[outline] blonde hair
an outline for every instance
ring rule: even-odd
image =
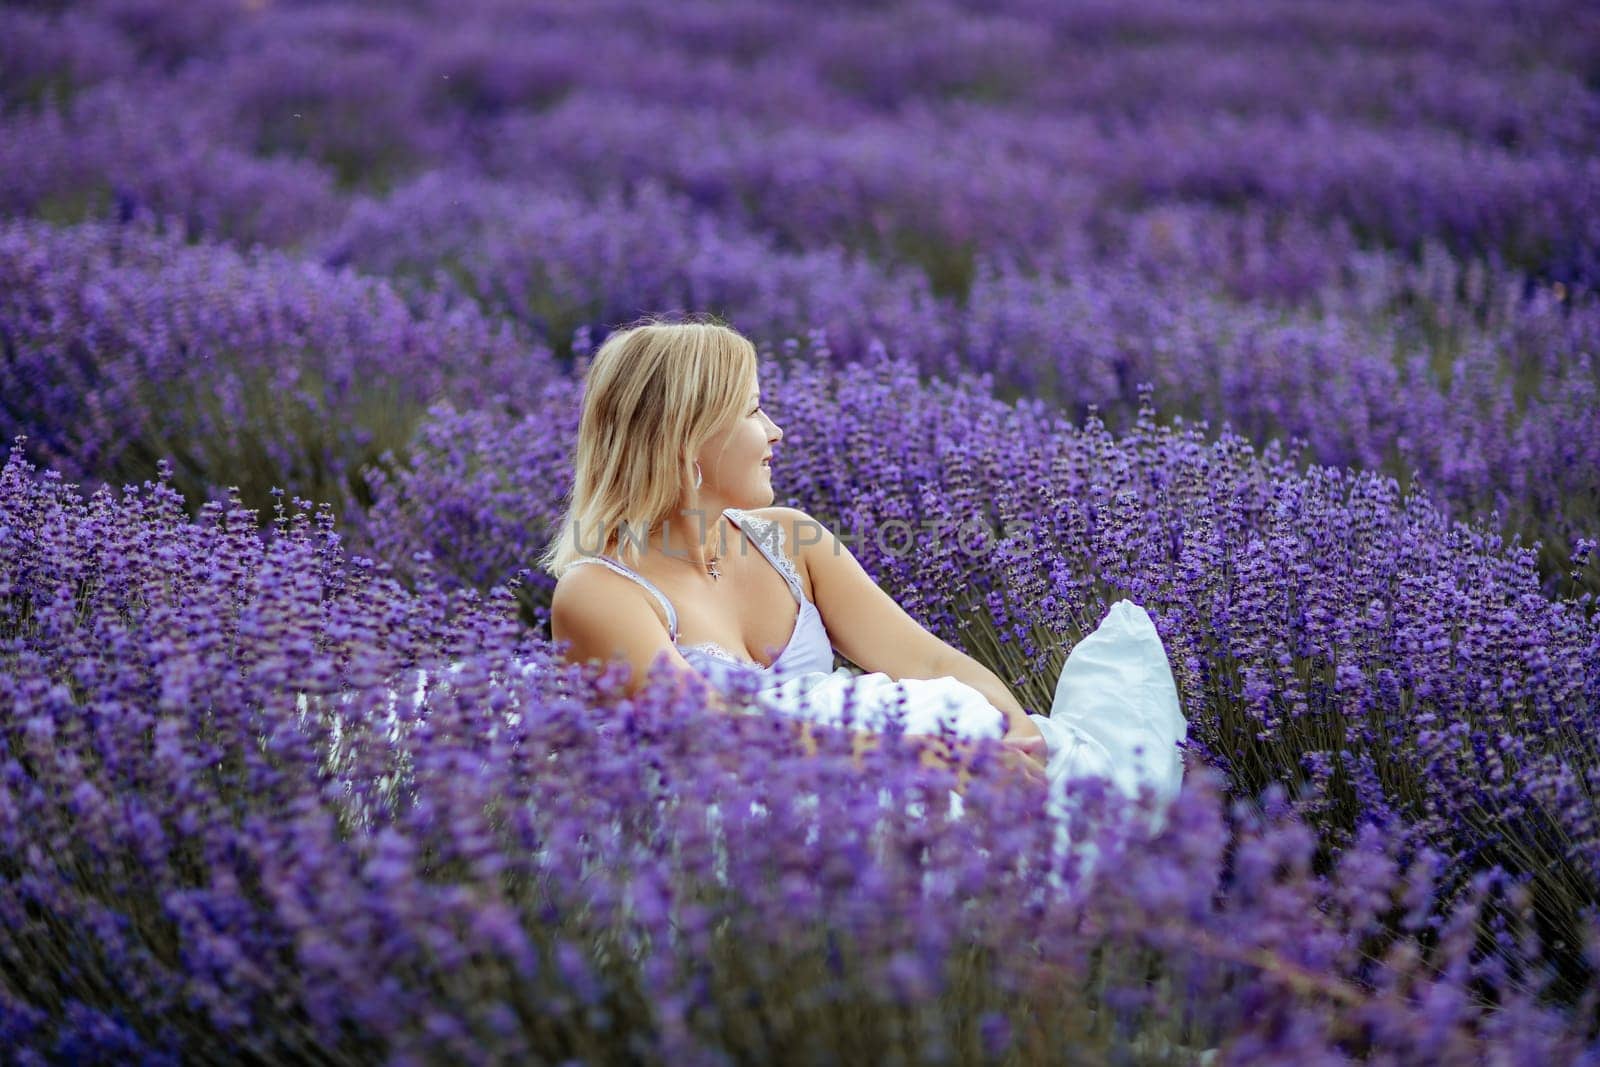
[[[556,537],[538,562],[558,579],[575,560],[617,547],[624,562],[638,562],[638,539],[648,537],[694,489],[694,456],[706,441],[739,417],[755,388],[757,355],[751,342],[731,328],[714,322],[669,322],[651,319],[610,334],[596,354],[586,375],[569,506]]]

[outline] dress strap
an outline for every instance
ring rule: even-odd
[[[580,557],[569,565],[576,566],[586,564],[600,564],[632,580],[643,587],[659,601],[666,614],[670,640],[675,644],[677,640],[678,624],[676,613],[671,601],[652,583],[641,575],[617,561],[605,556],[594,555]]]
[[[724,512],[735,525],[745,533],[784,579],[799,604],[805,600],[801,581],[793,563],[784,550],[785,536],[782,524],[776,521],[753,516],[741,510],[729,508]]]

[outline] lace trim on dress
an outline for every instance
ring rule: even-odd
[[[758,667],[762,666],[742,658],[714,643],[705,642],[688,645],[679,645],[680,652],[695,651],[703,652],[717,658],[746,666]]]
[[[803,599],[803,587],[797,570],[785,550],[785,535],[783,526],[779,521],[757,517],[736,509],[728,509],[728,513],[739,527],[747,533],[784,579],[798,601]]]

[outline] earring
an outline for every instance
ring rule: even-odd
[[[701,486],[703,482],[703,477],[700,464],[697,459],[694,464],[695,470],[695,478],[694,487],[697,491]]]

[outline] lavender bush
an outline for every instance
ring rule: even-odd
[[[876,334],[898,334],[901,321],[938,310],[921,275],[889,275],[836,249],[786,254],[769,241],[694,212],[686,199],[647,187],[595,203],[570,195],[430,173],[381,201],[359,200],[323,247],[324,262],[390,277],[412,294],[442,292],[475,300],[488,311],[517,321],[562,353],[571,353],[574,336],[602,330],[604,324],[635,316],[641,308],[710,310],[748,322],[757,336],[791,336],[819,327],[845,345],[865,347]]]
[[[138,68],[134,50],[118,31],[92,14],[65,11],[54,17],[41,12],[9,8],[0,11],[0,96],[8,110],[58,107],[87,86],[102,80],[128,77]]]
[[[806,14],[770,4],[738,17],[704,8],[662,19],[641,11],[622,21],[604,9],[486,4],[378,12],[359,5],[269,8],[222,21],[216,7],[131,19],[116,4],[92,5],[82,19],[128,51],[150,55],[152,72],[184,91],[214,137],[251,152],[310,156],[351,182],[386,184],[403,170],[481,157],[511,143],[538,172],[594,182],[668,176],[730,208],[744,198],[762,221],[807,242],[905,223],[951,241],[1014,242],[1032,203],[1057,211],[1067,202],[1050,189],[1084,189],[1097,201],[1176,195],[1226,201],[1241,199],[1348,217],[1386,241],[1405,243],[1421,232],[1460,241],[1465,253],[1495,246],[1539,268],[1584,244],[1594,177],[1585,154],[1600,114],[1584,80],[1594,56],[1580,44],[1594,17],[1579,5],[1552,4],[1522,20],[1481,4],[1474,33],[1503,43],[1466,42],[1431,3],[1410,3],[1345,18],[1223,4],[1203,19],[1153,3],[1126,10],[897,11]],[[683,120],[713,110],[732,123],[722,151],[689,150]],[[30,62],[30,76],[85,81],[69,50],[46,50]],[[860,204],[835,213],[839,226],[817,225],[797,194],[816,204]],[[261,70],[307,63],[303,77],[261,80]],[[670,110],[656,115],[617,105],[637,102]],[[531,53],[508,44],[531,36],[541,43]]]
[[[0,1035],[23,1061],[178,1061],[214,1055],[348,1060],[523,1057],[675,1062],[875,1056],[1013,1063],[1065,1055],[1189,1062],[1204,1048],[1228,1058],[1301,1057],[1583,1059],[1583,1033],[1535,998],[1546,978],[1526,896],[1491,873],[1444,911],[1429,854],[1403,855],[1384,834],[1362,833],[1327,877],[1314,871],[1315,836],[1271,793],[1262,809],[1224,804],[1210,775],[1196,775],[1160,839],[1134,848],[1113,819],[1079,825],[1100,848],[1092,893],[1070,856],[1057,866],[1037,795],[984,774],[981,752],[960,819],[944,814],[945,774],[926,771],[891,737],[859,773],[831,745],[808,759],[773,719],[712,716],[658,686],[619,701],[609,679],[560,667],[516,624],[507,590],[452,595],[425,581],[409,592],[372,561],[344,554],[329,514],[281,508],[270,542],[238,500],[208,504],[194,520],[166,481],[85,499],[55,474],[37,475],[15,450],[0,476],[5,720],[0,721]],[[1493,907],[1504,943],[1485,953],[1474,931]],[[1085,788],[1080,815],[1111,803]]]
[[[36,223],[0,224],[0,433],[30,435],[30,452],[70,478],[116,484],[145,480],[163,458],[174,461],[173,484],[194,502],[236,485],[250,505],[264,507],[285,486],[345,509],[365,502],[364,467],[405,442],[426,406],[446,396],[468,403],[491,403],[497,395],[535,388],[554,372],[548,354],[472,306],[435,300],[426,313],[415,316],[385,284],[271,255],[243,255],[224,247],[188,247],[158,232],[92,225],[60,230]]]
[[[4,175],[0,207],[8,215],[31,216],[66,225],[86,219],[158,221],[178,220],[186,237],[284,244],[309,237],[338,218],[341,209],[326,169],[302,160],[258,157],[219,139],[215,122],[190,110],[196,89],[184,94],[170,88],[141,92],[115,82],[85,90],[64,107],[0,119],[0,174]]]

